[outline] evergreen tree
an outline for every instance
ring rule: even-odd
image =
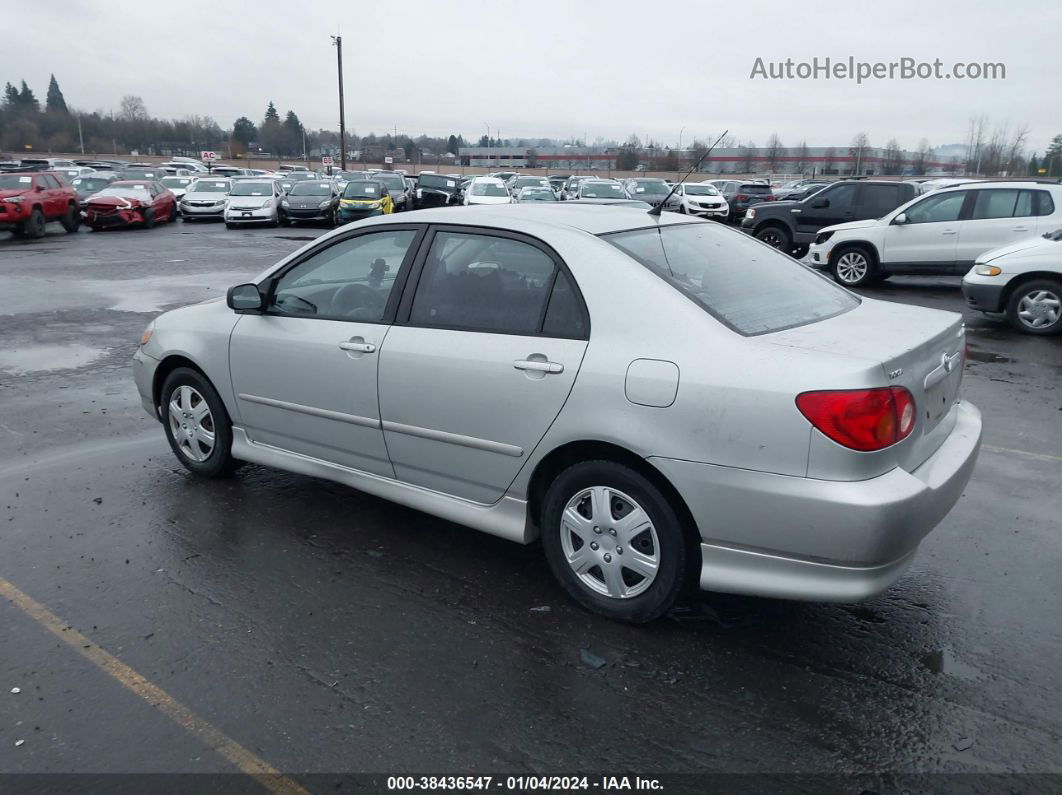
[[[264,119],[264,123],[267,124],[271,122],[275,122],[280,123],[279,114],[275,107],[274,103],[270,101],[267,108]]]
[[[24,111],[30,111],[39,112],[40,108],[39,102],[36,98],[33,92],[28,86],[24,79],[22,80],[18,98],[19,107]]]
[[[14,111],[19,107],[19,93],[17,88],[8,81],[5,86],[3,104],[5,110]]]
[[[246,117],[242,116],[234,122],[232,136],[233,139],[241,142],[246,146],[251,144],[258,136],[258,130],[251,120]]]
[[[46,100],[46,110],[50,112],[55,112],[68,113],[68,109],[63,95],[60,89],[54,74],[51,74]]]

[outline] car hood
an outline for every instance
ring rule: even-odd
[[[136,198],[106,195],[95,195],[88,198],[88,203],[99,206],[126,207],[137,207],[142,205],[142,200]]]
[[[184,198],[188,200],[205,201],[223,201],[229,199],[228,194],[217,193],[213,192],[194,192],[185,191]]]
[[[300,208],[317,208],[322,202],[331,201],[331,198],[326,196],[313,196],[308,195],[304,196],[288,196],[287,199],[291,207]]]
[[[826,227],[819,229],[820,233],[829,232],[833,232],[862,229],[877,225],[878,219],[868,219],[862,220],[847,222]],[[797,204],[795,201],[793,204]]]
[[[1004,257],[1019,256],[1023,258],[1044,255],[1056,257],[1062,262],[1062,241],[1053,240],[1041,237],[1034,237],[985,252],[976,258],[976,262],[984,263]]]

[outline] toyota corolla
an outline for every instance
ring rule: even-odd
[[[164,313],[147,328],[135,357],[135,380],[145,409],[160,422],[177,459],[203,478],[228,475],[245,462],[326,478],[519,543],[537,540],[561,585],[586,607],[624,621],[656,619],[691,588],[796,599],[855,601],[885,590],[905,571],[923,539],[958,501],[974,466],[981,439],[981,414],[961,397],[965,334],[960,315],[860,297],[741,232],[698,219],[616,206],[524,205],[433,210],[367,219],[322,236],[220,299]]]

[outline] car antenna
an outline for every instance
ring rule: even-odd
[[[728,134],[728,130],[725,130],[706,150],[698,160],[682,178],[679,182],[674,185],[664,200],[650,210],[648,215],[655,216],[659,216],[663,210],[664,206],[674,193],[677,188],[683,184],[693,171],[697,169],[704,160],[721,140]]]

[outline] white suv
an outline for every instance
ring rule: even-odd
[[[983,252],[1059,229],[1062,224],[1062,184],[1015,181],[969,183],[939,190],[916,198],[877,219],[845,223],[823,228],[810,247],[805,262],[813,267],[830,270],[838,282],[849,287],[857,287],[894,274],[933,275],[966,273]]]

